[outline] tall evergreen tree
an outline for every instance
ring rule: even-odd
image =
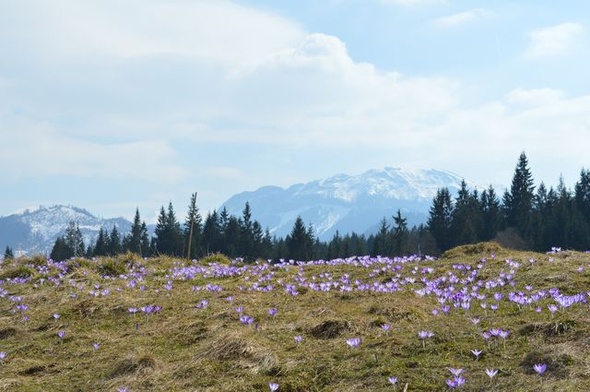
[[[203,227],[202,218],[196,203],[197,199],[197,193],[192,194],[185,222],[185,231],[184,231],[187,244],[186,254],[188,259],[195,259],[201,256],[200,247]]]
[[[575,185],[575,192],[574,196],[576,205],[581,214],[586,222],[590,224],[590,170],[582,169],[580,175],[580,179]]]
[[[433,200],[433,203],[430,209],[427,224],[428,230],[434,238],[440,252],[448,250],[452,244],[451,229],[453,210],[453,204],[450,192],[445,186],[437,191],[437,193]]]
[[[144,222],[141,221],[140,213],[137,207],[136,210],[130,234],[125,241],[125,249],[132,252],[142,256],[146,255],[148,249],[143,247],[145,246],[144,239],[147,235],[147,227]]]
[[[104,256],[108,255],[109,250],[108,235],[105,230],[101,227],[94,247],[94,253],[93,251],[94,256]]]
[[[302,261],[310,260],[312,256],[313,252],[314,239],[311,233],[311,230],[306,229],[305,225],[302,218],[298,216],[290,233],[286,238],[285,241],[288,251],[288,257],[291,259]]]
[[[85,247],[83,237],[80,229],[78,224],[74,221],[70,221],[66,230],[65,236],[65,240],[66,244],[72,252],[72,257],[83,257],[85,253]]]
[[[480,207],[482,219],[482,222],[479,236],[481,240],[488,241],[495,238],[502,224],[502,217],[500,201],[495,192],[494,188],[490,185],[487,189],[483,191],[480,197]]]
[[[6,246],[4,254],[4,260],[9,260],[14,259],[14,253],[11,247],[7,246]]]
[[[379,227],[377,234],[374,237],[374,241],[372,247],[372,255],[375,256],[381,255],[382,256],[389,256],[391,252],[389,237],[389,226],[385,217],[380,220]]]
[[[451,215],[451,227],[452,245],[457,245],[477,242],[479,239],[479,232],[481,231],[482,221],[478,192],[471,193],[468,188],[466,182],[462,180],[454,205],[453,211]]]
[[[220,251],[221,240],[222,234],[218,215],[215,209],[214,211],[208,213],[204,222],[202,239],[201,243],[203,248],[203,254],[209,254],[214,253]]]
[[[503,198],[503,202],[506,226],[510,227],[514,227],[525,241],[529,235],[531,214],[533,205],[534,187],[532,175],[528,165],[528,159],[523,151],[519,157],[512,181],[510,191],[506,191]]]
[[[56,239],[56,240],[53,246],[50,254],[50,258],[55,261],[61,261],[69,259],[74,256],[74,252],[68,245],[66,241],[65,237],[61,236]]]
[[[393,246],[393,250],[395,255],[402,255],[404,251],[404,245],[408,235],[407,218],[402,217],[400,209],[398,209],[397,214],[393,216],[394,225],[392,230]]]
[[[110,233],[108,240],[107,253],[110,255],[116,255],[121,253],[123,249],[122,247],[122,243],[120,234],[118,229],[116,225],[113,225],[113,227]]]
[[[239,222],[240,224],[239,254],[247,260],[252,260],[258,255],[255,255],[254,221],[252,219],[252,214],[250,206],[247,201],[244,208],[242,212],[242,216]]]
[[[155,230],[155,238],[154,243],[156,254],[163,254],[171,256],[181,256],[182,253],[183,241],[181,226],[176,217],[172,203],[173,202],[169,202],[167,211],[162,205],[158,218],[158,221]]]

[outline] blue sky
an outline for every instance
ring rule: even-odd
[[[81,1],[0,0],[0,176],[3,186],[0,215],[39,205],[73,204],[105,217],[132,216],[137,206],[146,220],[154,220],[160,206],[172,201],[181,217],[194,191],[202,212],[216,208],[233,194],[267,185],[286,186],[342,173],[357,174],[375,168],[404,166],[450,170],[477,184],[509,185],[519,153],[526,151],[535,180],[554,186],[562,174],[567,185],[573,188],[581,169],[590,167],[590,83],[586,69],[590,59],[590,2],[576,1],[332,0],[271,1],[267,0],[127,0]]]

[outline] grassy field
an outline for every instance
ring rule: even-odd
[[[590,254],[564,251],[545,254],[508,251],[491,242],[453,249],[440,258],[357,258],[272,265],[264,262],[247,265],[218,256],[191,262],[166,258],[144,260],[133,255],[93,260],[75,259],[57,263],[38,258],[5,261],[0,268],[0,390],[11,391],[381,391],[587,391],[590,384],[590,311],[587,301],[590,290]]]

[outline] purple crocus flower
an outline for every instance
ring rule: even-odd
[[[6,352],[0,352],[0,361],[2,361],[6,358],[7,354]]]
[[[362,340],[363,339],[356,337],[358,338],[351,338],[346,340],[347,344],[351,347],[356,348],[361,344]]]
[[[476,357],[477,360],[479,357],[482,353],[482,351],[481,350],[473,349],[475,350],[471,350],[472,354]]]
[[[273,317],[278,313],[276,312],[278,312],[276,308],[270,308],[268,311],[269,315]]]
[[[546,364],[542,363],[538,363],[540,364],[534,364],[533,367],[534,371],[539,375],[541,375],[545,372],[547,368]]]
[[[62,330],[59,330],[57,334],[60,339],[63,340],[65,339],[66,332]]]
[[[498,370],[496,369],[486,369],[485,371],[488,376],[491,379],[493,379],[496,375],[498,372]]]
[[[449,371],[456,377],[458,377],[462,372],[463,374],[463,369],[459,368],[448,368]]]
[[[240,317],[240,322],[245,325],[249,325],[253,323],[254,322],[254,318],[250,316],[246,315],[244,315]]]
[[[303,337],[300,335],[296,336],[295,335],[294,339],[296,343],[299,343],[303,341]]]
[[[395,385],[397,383],[398,379],[397,377],[391,376],[392,377],[388,377],[388,381],[393,385]]]
[[[278,391],[279,389],[279,384],[274,382],[270,382],[269,385],[270,391],[273,392]]]
[[[452,389],[458,388],[462,386],[465,382],[466,381],[463,377],[457,376],[452,379],[450,379],[446,380],[447,385]]]

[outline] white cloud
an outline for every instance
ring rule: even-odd
[[[297,24],[273,14],[224,0],[202,0],[197,2],[145,0],[107,0],[95,3],[64,0],[57,3],[38,0],[22,0],[3,9],[4,17],[0,16],[0,35],[9,36],[15,44],[9,48],[27,52],[48,62],[81,62],[81,55],[93,59],[124,58],[162,54],[189,56],[225,64],[245,63],[256,60],[297,40],[304,34]]]
[[[433,20],[432,23],[435,27],[443,28],[447,28],[465,24],[472,22],[478,18],[489,14],[489,12],[483,9],[473,9],[466,11],[462,12],[451,15],[438,18]]]
[[[529,33],[529,45],[524,54],[524,58],[535,59],[563,55],[571,52],[575,46],[578,38],[585,29],[581,24],[574,22],[566,22],[560,24],[544,28],[534,30]]]
[[[188,175],[187,171],[175,163],[176,154],[167,141],[158,140],[147,140],[128,143],[108,144],[93,142],[66,136],[46,123],[34,123],[28,120],[18,118],[8,123],[2,124],[3,142],[0,146],[0,173],[7,178],[30,178],[40,176],[54,175],[80,177],[97,177],[133,181],[145,181],[151,183],[177,183]]]

